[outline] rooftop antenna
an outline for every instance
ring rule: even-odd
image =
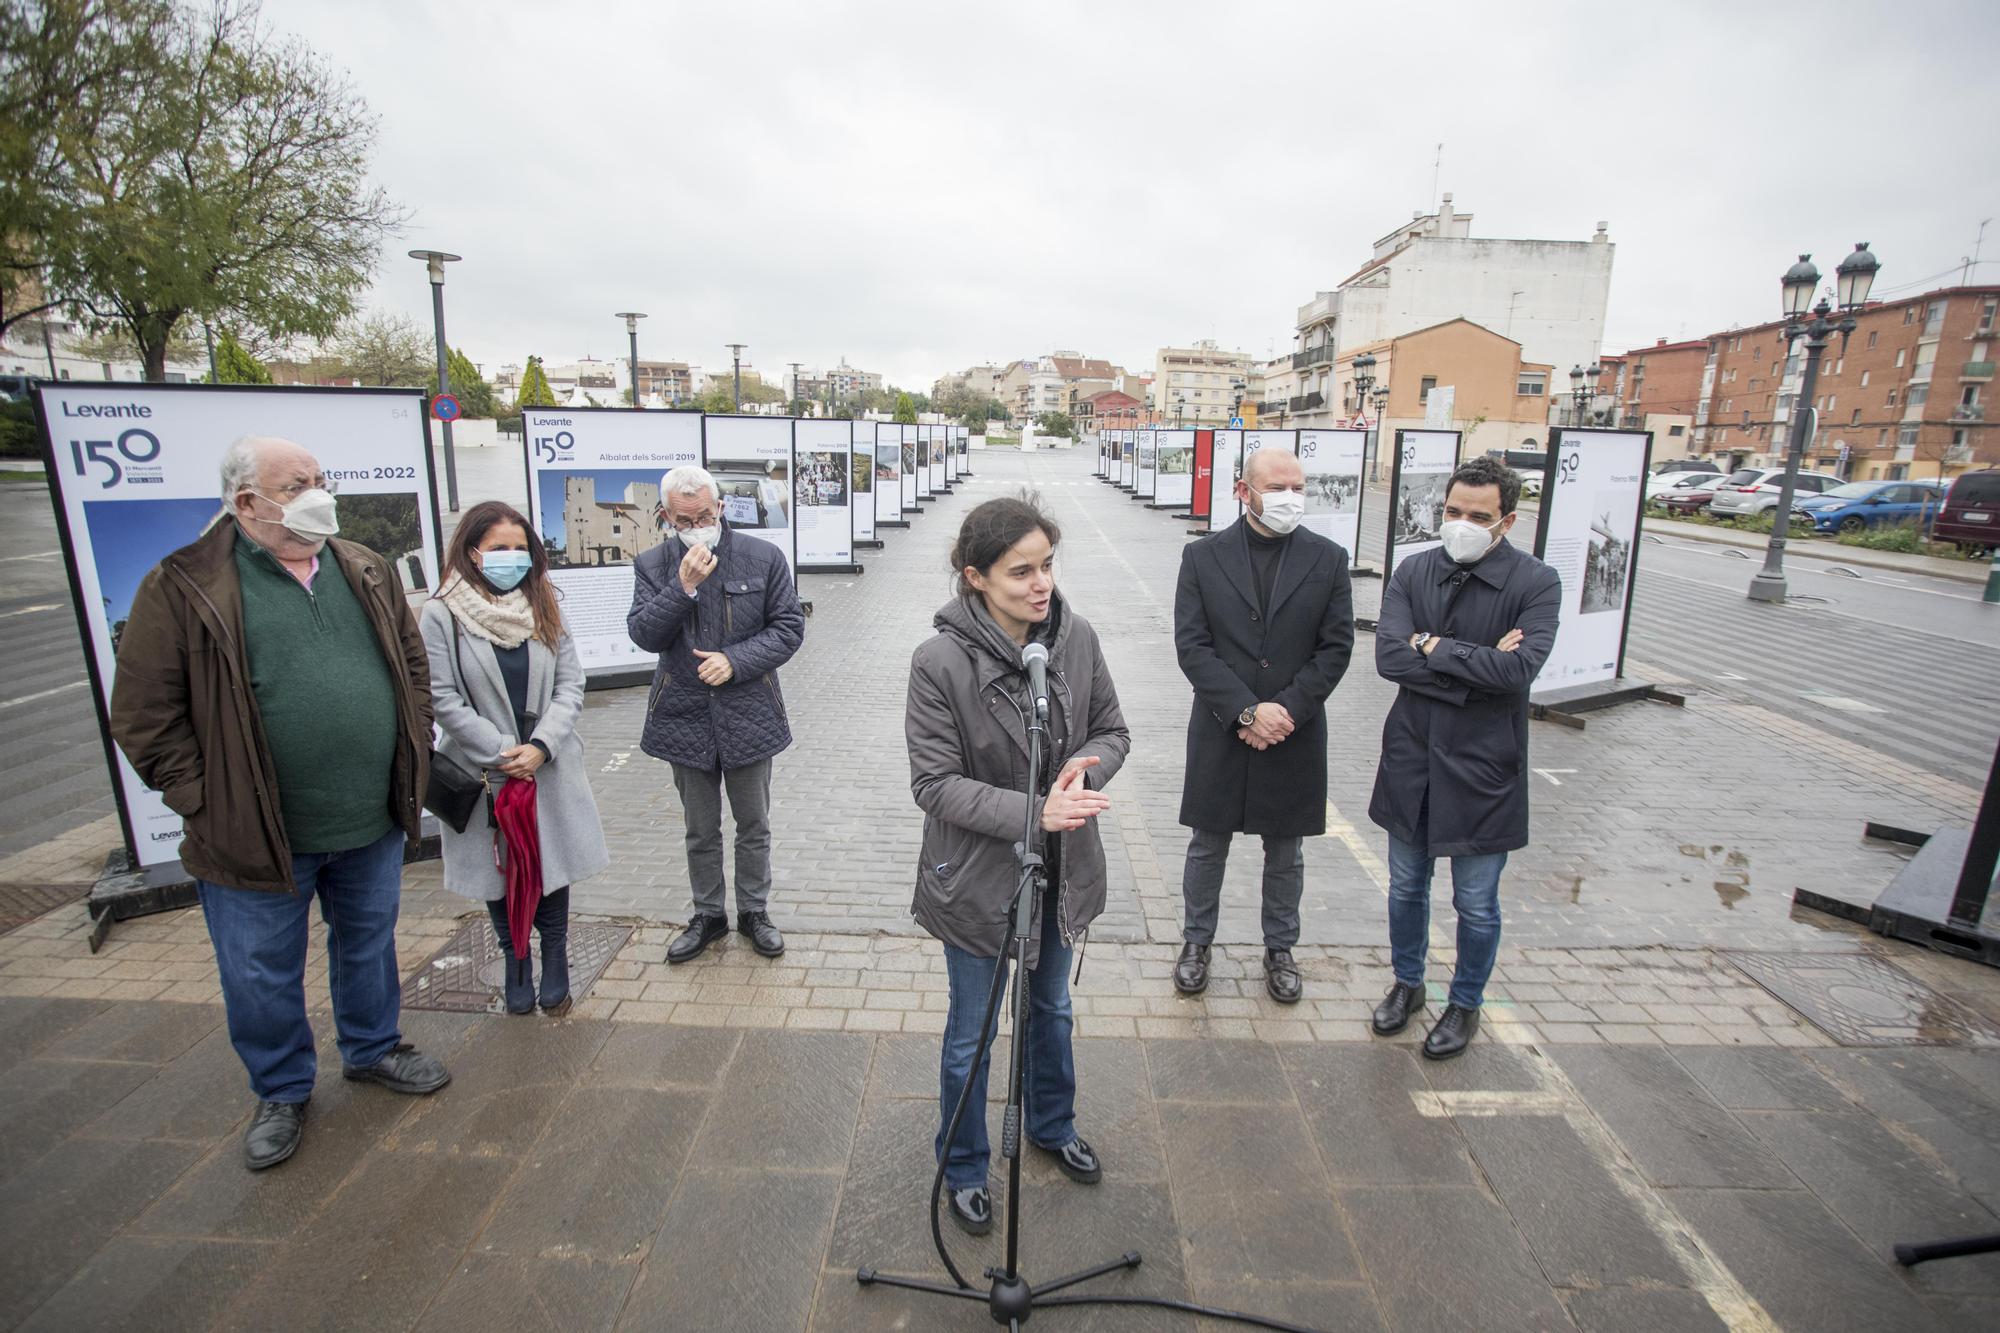
[[[1971,269],[1981,262],[1979,257],[1983,242],[1984,231],[1993,219],[1989,218],[1981,221],[1971,255],[1965,257],[1960,286],[1968,285]]]
[[[1433,185],[1430,210],[1434,215],[1437,211],[1438,189],[1441,170],[1441,162],[1444,145],[1441,141],[1437,145],[1434,166]]]

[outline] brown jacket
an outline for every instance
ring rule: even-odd
[[[933,621],[939,633],[918,648],[912,658],[905,726],[914,800],[926,815],[912,910],[919,924],[933,936],[980,957],[997,957],[1007,944],[1009,906],[1019,881],[1014,848],[1027,823],[1027,697],[1019,650],[972,598],[959,597],[940,609]],[[1049,772],[1054,775],[1069,759],[1093,755],[1101,761],[1085,778],[1091,789],[1101,790],[1120,769],[1131,743],[1096,633],[1057,592],[1048,673],[1051,706]],[[1059,916],[1065,943],[1073,944],[1106,905],[1108,868],[1095,820],[1060,836]],[[1038,960],[1041,913],[1036,911],[1029,963]]]
[[[179,860],[189,873],[218,885],[273,892],[295,892],[289,847],[279,808],[272,762],[250,681],[240,584],[234,554],[238,524],[223,520],[197,541],[168,555],[138,586],[119,648],[111,705],[111,734],[139,774],[185,822]],[[391,783],[392,812],[413,844],[417,841],[433,733],[427,652],[392,567],[367,547],[333,538],[325,548],[346,576],[381,644],[396,689],[399,741]]]

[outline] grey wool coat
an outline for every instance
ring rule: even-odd
[[[584,675],[572,638],[565,632],[554,651],[538,640],[530,640],[527,710],[538,717],[532,738],[517,737],[511,703],[491,643],[460,628],[454,663],[452,614],[442,601],[432,600],[424,605],[419,621],[429,660],[435,719],[442,734],[438,750],[473,773],[496,763],[501,752],[531,738],[542,741],[552,756],[535,774],[544,888],[551,892],[603,871],[610,859],[575,724],[582,710]],[[493,831],[484,801],[480,801],[462,835],[447,827],[442,830],[445,887],[464,896],[490,901],[504,898],[504,879],[493,858]],[[491,783],[495,792],[506,779],[495,770]]]
[[[956,597],[933,620],[939,633],[914,651],[905,720],[913,797],[926,816],[912,910],[919,924],[934,937],[980,957],[998,957],[1005,945],[1018,874],[1013,848],[1026,829],[1029,699],[1019,651],[974,598]],[[1089,786],[1100,791],[1118,771],[1130,749],[1130,738],[1095,630],[1055,595],[1049,664],[1050,722],[1049,774],[1074,757],[1095,756],[1101,763],[1087,773]],[[1061,836],[1058,915],[1065,943],[1073,943],[1103,909],[1107,893],[1105,853],[1095,820]],[[1032,967],[1040,955],[1038,937],[1027,960]]]

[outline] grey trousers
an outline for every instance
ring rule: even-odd
[[[1262,886],[1262,928],[1265,947],[1290,949],[1298,943],[1301,929],[1300,906],[1304,885],[1303,838],[1265,835]],[[1194,829],[1191,833],[1184,869],[1185,941],[1197,944],[1213,945],[1220,899],[1232,833]]]
[[[772,761],[767,759],[751,765],[720,771],[671,764],[675,784],[683,807],[688,870],[695,912],[726,917],[726,891],[723,860],[722,817],[722,790],[726,785],[730,813],[736,825],[735,844],[736,903],[738,912],[766,911],[771,884],[769,822]]]

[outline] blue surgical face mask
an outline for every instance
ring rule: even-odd
[[[532,554],[526,551],[496,550],[481,553],[482,571],[487,582],[500,592],[511,591],[520,584],[532,568]]]

